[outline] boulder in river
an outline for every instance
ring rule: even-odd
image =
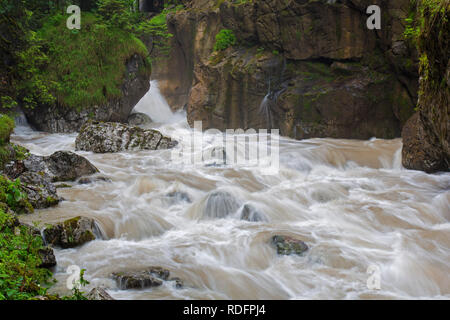
[[[167,149],[175,146],[177,142],[168,137],[162,135],[159,131],[151,129],[142,129],[140,127],[111,122],[87,122],[80,130],[75,142],[76,150],[91,151],[97,153],[106,153],[123,151],[128,150],[148,150]]]
[[[254,207],[250,204],[245,204],[242,208],[240,216],[240,219],[245,220],[252,222],[257,222],[266,221],[268,220],[265,215],[260,212]]]
[[[279,255],[289,255],[294,254],[301,255],[308,250],[308,246],[301,240],[296,239],[291,237],[278,235],[276,235],[272,237],[272,242],[275,246]]]
[[[116,272],[111,275],[116,280],[117,284],[120,289],[133,289],[162,286],[163,282],[169,279],[170,271],[166,269],[159,267],[150,267],[145,270],[138,271]]]
[[[88,293],[86,297],[90,300],[116,300],[110,296],[106,291],[106,290],[100,287],[95,287]]]
[[[11,162],[5,166],[5,173],[9,178],[14,179],[18,177],[25,172],[34,172],[46,177],[53,182],[62,181],[73,181],[80,177],[93,174],[98,172],[98,169],[94,166],[85,158],[69,151],[58,151],[49,156],[40,156],[32,154],[23,160],[18,160]]]
[[[56,188],[50,180],[43,175],[33,172],[28,171],[20,175],[19,178],[23,185],[23,189],[28,197],[28,201],[32,207],[37,209],[46,208],[58,204],[61,199],[57,194]]]
[[[57,195],[55,186],[52,182],[63,181],[73,181],[78,178],[84,176],[91,175],[98,172],[98,169],[85,158],[69,151],[58,151],[49,156],[40,156],[32,154],[23,160],[14,160],[7,164],[4,169],[4,173],[11,179],[19,178],[24,185],[23,190],[28,195],[28,200],[32,207],[39,209],[49,207],[58,204],[61,199]]]
[[[137,113],[133,113],[128,117],[128,121],[127,121],[129,125],[137,126],[140,125],[145,125],[149,124],[153,122],[152,120],[147,114],[138,112]]]
[[[235,212],[239,209],[240,205],[233,195],[227,192],[223,191],[215,191],[208,195],[208,196],[203,214],[203,218],[223,218]]]
[[[174,204],[184,202],[191,203],[192,201],[190,197],[186,192],[178,191],[175,191],[168,193],[166,196],[169,200],[171,204]]]
[[[99,234],[98,228],[94,219],[79,216],[57,224],[44,229],[44,238],[47,243],[65,248],[71,248],[82,245],[85,243],[96,239],[96,234]]]

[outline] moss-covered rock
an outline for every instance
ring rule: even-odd
[[[125,124],[110,122],[96,122],[92,121],[85,124],[81,129],[76,139],[75,144],[77,150],[92,151],[98,153],[102,153],[117,152],[127,150],[146,150],[167,149],[175,146],[177,142],[168,137],[163,136],[159,131],[150,129],[143,129],[139,127],[126,125]]]
[[[43,232],[45,241],[50,244],[64,248],[71,248],[79,246],[96,239],[96,233],[99,233],[95,220],[88,218],[79,216],[74,218],[73,218],[49,227],[45,228]]]
[[[276,248],[278,254],[281,255],[290,255],[292,254],[301,255],[307,251],[308,247],[303,241],[286,236],[284,236],[276,235],[272,237],[272,242],[273,244]]]

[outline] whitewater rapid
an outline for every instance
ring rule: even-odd
[[[51,290],[66,294],[67,266],[77,265],[85,269],[91,287],[104,286],[115,299],[361,299],[450,298],[450,173],[430,174],[403,169],[401,165],[401,139],[387,140],[374,139],[367,141],[326,139],[294,140],[282,137],[280,141],[280,169],[278,175],[261,175],[256,168],[208,166],[182,167],[171,159],[171,150],[128,152],[111,154],[77,153],[89,159],[109,181],[96,181],[90,184],[73,183],[71,188],[57,189],[65,200],[58,205],[21,218],[24,222],[40,222],[41,226],[79,215],[94,218],[108,237],[104,240],[96,240],[74,249],[55,250],[57,262],[55,278],[59,281]],[[159,92],[156,82],[152,82],[151,89],[134,111],[145,112],[156,121],[153,127],[181,142],[191,131],[182,113],[173,113]],[[161,287],[138,290],[120,290],[110,276],[112,272],[143,269],[150,266],[160,266],[170,270],[172,276],[182,278],[186,286],[180,290],[168,282]],[[222,219],[203,219],[202,215],[208,195],[217,190],[229,192],[242,204],[251,204],[268,219],[264,222],[250,222],[238,219],[235,215]],[[36,154],[48,155],[58,150],[74,150],[75,134],[50,134],[34,131],[25,126],[18,126],[12,139]],[[306,242],[310,249],[304,256],[279,256],[269,242],[277,234],[293,236]],[[380,270],[380,290],[370,289],[367,284],[369,266],[374,266]],[[218,138],[212,134],[209,147],[214,146]],[[178,198],[169,196],[174,192],[185,195]]]

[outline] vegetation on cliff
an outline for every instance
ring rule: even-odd
[[[82,4],[82,8],[89,8],[93,11],[82,12],[80,30],[69,30],[66,26],[66,21],[69,16],[64,12],[68,1],[50,1],[44,4],[40,1],[32,0],[13,1],[9,0],[0,0],[0,28],[1,32],[0,43],[0,106],[3,110],[10,109],[19,105],[29,108],[57,103],[62,106],[80,108],[103,103],[122,94],[121,86],[125,71],[125,62],[135,54],[146,58],[143,73],[149,74],[151,70],[148,50],[139,38],[143,36],[158,38],[155,45],[164,44],[164,39],[169,37],[166,25],[148,19],[131,5],[136,1],[124,0],[100,0]]]
[[[417,107],[418,113],[409,121],[402,134],[404,142],[403,153],[403,165],[408,168],[430,172],[450,170],[450,112],[449,108],[450,98],[450,66],[448,56],[450,49],[450,2],[446,0],[419,0],[413,1],[414,9],[407,21],[406,35],[411,38],[417,47],[420,58],[420,82],[418,103]]]

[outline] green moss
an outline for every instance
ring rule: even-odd
[[[11,118],[4,114],[0,114],[0,146],[5,144],[9,142],[10,136],[12,133],[14,129],[14,122]]]

